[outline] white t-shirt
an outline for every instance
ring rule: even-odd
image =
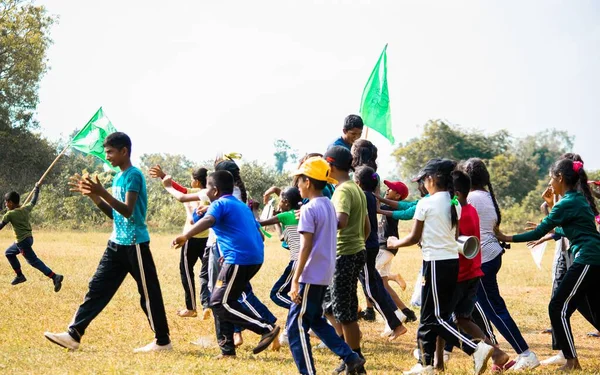
[[[475,190],[470,192],[467,198],[468,203],[472,205],[477,211],[480,221],[480,235],[482,258],[482,263],[488,262],[496,258],[503,250],[494,234],[494,228],[498,222],[498,218],[493,201],[489,192],[481,190]]]
[[[458,246],[455,238],[456,228],[452,227],[450,210],[451,204],[451,198],[449,192],[443,191],[422,199],[417,203],[414,218],[424,222],[424,224],[421,241],[423,260],[428,261],[454,259],[458,259]],[[458,217],[460,220],[461,209],[460,205],[456,206]]]

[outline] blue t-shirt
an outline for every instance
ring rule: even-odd
[[[334,146],[341,146],[349,150],[350,152],[351,148],[351,145],[345,142],[341,136],[340,137],[333,142],[333,143],[328,146],[327,150],[328,150]]]
[[[229,264],[246,265],[253,265],[262,264],[264,260],[264,245],[259,232],[260,225],[256,220],[252,212],[247,205],[231,195],[226,195],[211,203],[211,204],[206,214],[211,216],[216,220],[212,228],[217,236],[217,241],[220,251],[223,255],[225,263]]]
[[[126,192],[133,192],[138,193],[138,197],[136,201],[132,215],[127,219],[113,208],[113,231],[111,237],[111,241],[120,245],[134,245],[150,241],[150,239],[146,224],[147,202],[147,193],[145,179],[141,171],[137,168],[132,166],[126,170],[119,173],[114,177],[112,187],[112,195],[118,200],[122,202],[126,202]]]

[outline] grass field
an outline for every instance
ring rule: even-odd
[[[219,353],[216,345],[212,320],[203,321],[199,318],[180,318],[175,315],[177,309],[183,307],[183,293],[178,270],[179,251],[168,247],[173,235],[153,235],[151,246],[158,271],[166,307],[174,350],[166,353],[133,354],[132,349],[146,344],[154,338],[139,304],[139,296],[133,278],[128,278],[109,305],[88,328],[79,351],[70,352],[52,344],[43,337],[43,331],[61,332],[65,330],[87,289],[87,284],[99,261],[108,237],[107,233],[51,232],[35,233],[34,250],[52,269],[66,276],[60,293],[53,293],[51,281],[25,263],[22,267],[29,281],[17,286],[10,286],[14,274],[4,256],[0,268],[0,373],[15,374],[89,374],[110,373],[145,374],[295,374],[296,369],[287,346],[278,352],[267,351],[255,357],[250,351],[259,339],[251,331],[244,334],[245,343],[238,351],[238,360],[214,361],[213,357]],[[501,290],[512,314],[533,350],[543,359],[552,354],[549,336],[538,333],[549,325],[547,306],[550,291],[552,252],[550,248],[544,259],[542,271],[536,268],[526,248],[514,245],[505,256],[500,278]],[[411,367],[415,361],[411,354],[415,344],[416,323],[408,324],[409,333],[390,344],[379,336],[383,323],[360,323],[364,334],[363,345],[369,374],[396,374]],[[268,297],[270,288],[288,262],[288,255],[274,240],[269,240],[266,250],[266,263],[253,281],[254,292],[284,324],[286,312],[272,303]],[[592,329],[577,312],[572,319],[578,353],[585,373],[600,373],[600,340],[585,337]],[[394,264],[394,269],[405,276],[409,285],[406,291],[400,294],[405,301],[409,300],[421,259],[417,247],[399,251]],[[471,374],[471,360],[456,350],[446,374]],[[320,373],[329,373],[339,362],[334,355],[326,351],[314,351],[317,368]],[[7,229],[0,233],[0,246],[8,247],[13,238]],[[199,347],[189,342],[205,336],[207,347]],[[506,342],[501,338],[501,348],[515,355]],[[553,369],[538,369],[531,373],[553,373]]]

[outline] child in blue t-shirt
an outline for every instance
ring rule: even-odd
[[[219,249],[222,254],[223,263],[215,286],[211,295],[210,304],[219,326],[217,330],[223,335],[218,340],[233,340],[234,324],[248,329],[262,336],[258,344],[253,350],[254,354],[260,353],[270,345],[279,333],[280,327],[269,323],[265,319],[249,316],[238,300],[249,282],[261,267],[264,259],[264,246],[258,224],[249,208],[242,202],[233,196],[234,186],[234,179],[232,173],[221,170],[210,174],[207,183],[207,196],[212,202],[204,217],[185,233],[174,240],[173,244],[176,248],[181,246],[194,235],[210,228],[215,232]],[[235,356],[235,351],[220,356]]]

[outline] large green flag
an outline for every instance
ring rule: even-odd
[[[387,57],[386,52],[387,48],[386,44],[366,84],[362,95],[360,111],[361,116],[365,125],[381,134],[393,144],[395,141],[392,133],[391,120],[391,116],[387,78]]]
[[[102,106],[81,130],[72,140],[70,144],[71,147],[86,154],[94,155],[100,159],[113,170],[117,170],[119,169],[114,167],[106,160],[103,143],[105,139],[108,135],[117,131],[109,120],[105,115],[102,108]]]

